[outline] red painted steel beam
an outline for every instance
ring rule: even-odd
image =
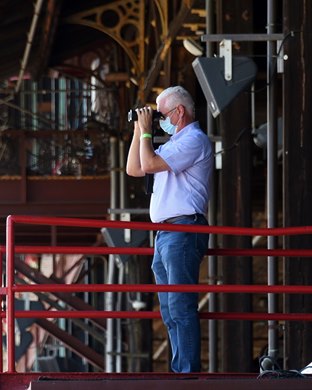
[[[149,247],[101,247],[79,246],[15,246],[15,253],[21,254],[34,253],[39,254],[43,253],[58,254],[79,254],[100,255],[117,254],[140,255],[153,255],[154,249]],[[219,248],[217,249],[208,249],[206,253],[207,255],[230,256],[275,256],[298,257],[312,257],[312,249],[276,249],[254,248],[247,249],[241,248]]]
[[[95,284],[91,285],[77,284],[40,284],[36,285],[16,285],[11,288],[15,292],[76,292],[194,292],[205,293],[209,292],[222,293],[277,293],[304,294],[312,294],[312,286],[298,285],[284,286],[286,285],[208,285],[204,284],[172,285],[136,284],[125,284],[121,285],[105,284]]]
[[[10,215],[7,220],[17,223],[37,225],[66,226],[97,228],[101,228],[105,227],[116,228],[140,230],[148,230],[183,231],[219,234],[227,235],[270,236],[293,235],[312,234],[312,226],[305,226],[278,228],[255,228],[224,226],[209,226],[174,224],[143,222],[120,221],[83,219],[73,218],[49,217],[25,216]]]
[[[12,374],[4,373],[0,376],[0,386],[1,390],[24,390],[27,388],[36,390],[47,389],[65,389],[70,390],[72,387],[77,390],[80,383],[84,385],[83,389],[94,390],[98,389],[115,390],[125,388],[129,390],[135,389],[138,390],[146,389],[155,390],[173,389],[186,390],[191,390],[195,388],[198,390],[206,389],[223,390],[229,389],[234,390],[243,390],[247,389],[260,390],[264,389],[269,390],[276,390],[311,389],[312,379],[308,374],[305,378],[295,379],[297,378],[286,379],[280,378],[271,380],[258,378],[259,373],[182,373],[184,374],[152,372],[138,373],[85,373],[69,372],[47,373],[43,377],[42,373],[32,373],[16,373]]]
[[[15,248],[15,253],[22,254],[34,253],[38,254],[45,253],[68,254],[97,254],[101,255],[106,254],[129,254],[148,255],[152,255],[155,249],[148,247],[100,247],[78,246],[37,246],[29,245],[25,246],[17,245]],[[208,249],[206,253],[208,255],[231,256],[276,256],[299,257],[308,257],[312,256],[312,249],[276,249],[254,248],[245,249],[243,248],[217,248],[213,249]],[[0,244],[0,253],[4,254],[6,251],[6,247]]]
[[[14,306],[14,293],[12,289],[14,285],[14,226],[13,219],[7,218],[6,233],[6,238],[8,244],[6,248],[6,286],[8,290],[6,297],[6,322],[7,344],[7,360],[8,372],[15,372],[15,335],[14,331],[15,327]]]
[[[0,288],[1,286],[0,293],[0,314],[2,314],[3,313],[2,308],[3,310],[2,303],[3,299],[2,295],[4,295],[7,293],[7,289],[3,287],[3,283],[4,281],[2,276],[3,274],[3,267],[4,253],[0,253]],[[0,372],[3,372],[3,344],[4,346],[3,339],[3,322],[1,318],[0,320]]]
[[[233,378],[217,380],[218,379],[203,380],[187,378],[173,380],[172,379],[164,380],[159,379],[154,381],[148,380],[135,380],[93,381],[82,380],[78,382],[70,382],[56,380],[32,382],[30,390],[56,390],[56,385],[58,390],[118,390],[125,388],[129,390],[158,390],[166,390],[170,389],[185,390],[192,390],[196,387],[197,390],[204,390],[208,389],[219,390],[264,390],[276,390],[281,389],[285,390],[304,389],[311,390],[312,380],[307,378],[303,379],[282,379],[270,381],[266,380],[264,386],[263,380],[251,379],[240,379],[233,380]]]
[[[139,319],[160,319],[161,317],[159,311],[98,311],[94,310],[90,311],[39,311],[31,310],[33,311],[16,311],[14,315],[18,318],[36,318],[38,323],[39,319],[56,318],[87,318],[92,319],[108,318]],[[271,320],[282,321],[312,321],[312,313],[265,313],[243,312],[245,313],[237,312],[205,312],[199,314],[200,319],[229,320],[270,321]],[[4,317],[4,312],[0,315]]]

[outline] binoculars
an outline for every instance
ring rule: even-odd
[[[136,110],[130,109],[128,113],[128,122],[138,121],[137,120],[138,118]],[[163,116],[160,111],[153,110],[152,115],[152,119],[154,120],[158,120],[162,118]]]

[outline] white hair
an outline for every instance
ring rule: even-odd
[[[180,104],[184,106],[187,111],[190,115],[194,116],[194,101],[192,97],[188,91],[181,86],[172,86],[174,87],[169,87],[161,92],[158,96],[157,95],[156,102],[157,106],[161,100],[166,99],[166,106],[172,106],[172,108],[179,105]]]

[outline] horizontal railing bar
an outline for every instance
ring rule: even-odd
[[[160,312],[156,311],[85,311],[81,310],[77,311],[70,310],[56,311],[15,311],[15,317],[20,318],[79,318],[110,318],[117,319],[115,318],[130,319],[161,319]],[[229,320],[239,320],[262,321],[272,320],[281,321],[312,321],[312,313],[263,313],[243,312],[245,313],[237,312],[207,312],[199,314],[200,319]],[[0,312],[0,317],[5,318],[5,312]]]
[[[37,225],[47,225],[56,226],[60,225],[65,226],[79,227],[102,228],[106,227],[113,228],[139,230],[146,230],[185,231],[229,235],[245,235],[270,236],[291,235],[312,234],[312,226],[285,227],[283,228],[255,228],[220,226],[189,225],[181,224],[172,224],[160,223],[106,220],[78,219],[72,218],[50,217],[11,215],[6,218],[12,221],[11,222],[24,224]]]
[[[300,285],[219,285],[197,284],[172,285],[136,284],[92,284],[88,285],[80,284],[39,284],[37,285],[16,285],[11,288],[15,292],[72,292],[153,292],[189,292],[208,293],[206,292],[221,293],[276,293],[303,294],[312,294],[312,286]]]
[[[95,255],[118,254],[152,255],[155,249],[148,247],[85,247],[79,246],[75,247],[71,246],[15,246],[15,253],[20,254],[26,254],[30,253],[37,254],[78,254]],[[283,249],[247,248],[218,248],[214,249],[207,249],[206,255],[225,256],[266,256],[299,257],[312,257],[312,249]],[[1,251],[5,252],[5,247],[2,246]]]

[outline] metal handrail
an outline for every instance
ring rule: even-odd
[[[159,312],[143,311],[136,312],[130,311],[117,312],[89,310],[75,311],[16,311],[14,307],[14,297],[16,292],[81,292],[85,291],[94,292],[116,291],[121,292],[139,291],[144,292],[176,292],[180,291],[193,292],[238,293],[271,293],[308,294],[312,293],[312,286],[234,285],[151,285],[141,284],[129,285],[125,284],[121,285],[84,285],[80,284],[16,285],[14,281],[14,254],[19,253],[54,253],[115,254],[127,254],[152,255],[154,248],[88,247],[28,246],[14,246],[14,230],[15,224],[27,224],[59,226],[130,229],[145,230],[185,231],[229,235],[271,236],[312,234],[312,226],[281,228],[251,228],[165,224],[159,223],[80,219],[72,218],[21,216],[8,216],[7,221],[6,247],[0,245],[0,254],[6,253],[6,286],[0,286],[0,294],[6,296],[6,311],[0,313],[2,327],[2,318],[6,317],[7,339],[7,352],[8,372],[15,372],[15,351],[14,328],[15,318],[146,318],[160,318]],[[312,321],[312,314],[294,313],[231,313],[201,313],[199,318],[230,320],[283,320]],[[242,256],[261,255],[312,257],[312,249],[297,250],[277,249],[267,249],[217,248],[207,250],[207,254],[225,256]]]

